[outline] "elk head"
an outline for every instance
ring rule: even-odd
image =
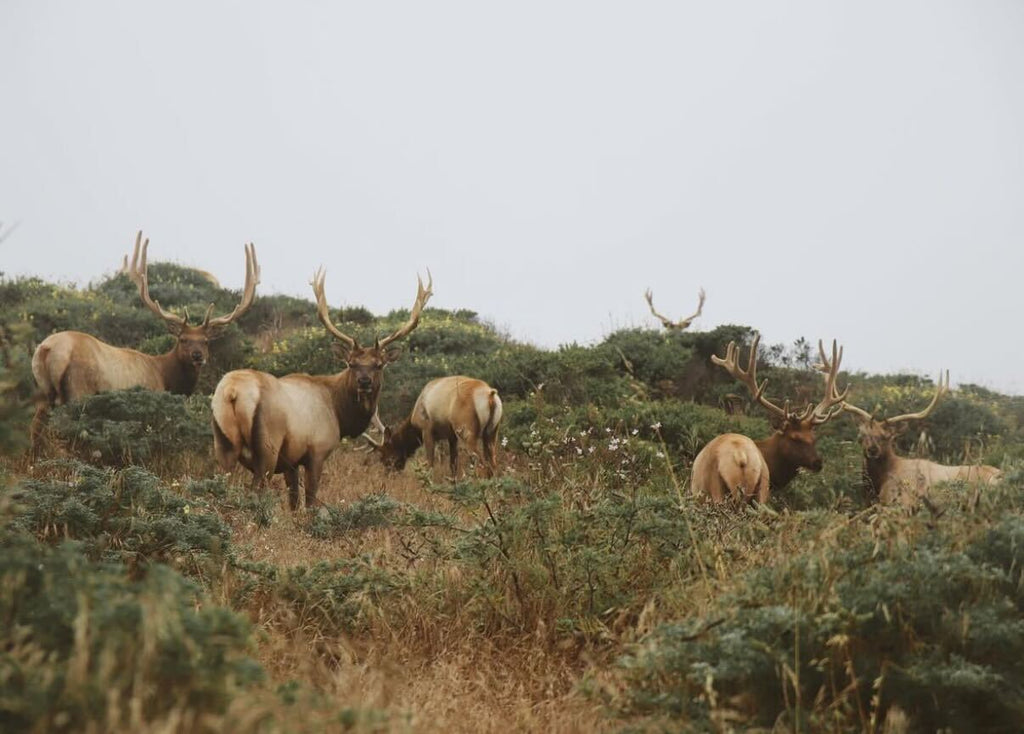
[[[223,334],[223,329],[242,315],[250,308],[254,300],[255,290],[260,278],[260,271],[252,242],[245,246],[246,260],[246,276],[241,301],[229,315],[211,318],[214,304],[210,304],[201,323],[189,324],[187,309],[183,317],[167,311],[149,295],[148,272],[148,238],[143,241],[141,230],[137,236],[131,261],[123,271],[137,285],[142,302],[166,323],[169,331],[176,337],[175,354],[179,362],[197,369],[206,363],[209,357],[209,341]]]
[[[867,411],[854,405],[843,399],[842,408],[853,415],[857,421],[859,438],[865,457],[869,460],[878,460],[892,453],[894,440],[906,430],[909,422],[927,418],[934,410],[939,400],[949,389],[949,371],[945,371],[945,381],[943,381],[943,373],[940,369],[935,393],[930,403],[922,411],[878,419]],[[832,367],[819,345],[821,363],[817,367],[827,373]]]
[[[825,396],[817,405],[809,404],[802,411],[791,411],[788,400],[780,407],[765,397],[767,379],[757,384],[757,356],[760,334],[755,335],[750,347],[747,367],[745,371],[738,365],[739,349],[735,342],[730,342],[724,359],[713,355],[712,361],[723,368],[738,381],[746,386],[756,402],[767,410],[776,432],[769,440],[774,442],[773,458],[781,461],[769,461],[772,480],[774,485],[777,477],[781,484],[785,483],[784,477],[790,472],[780,470],[782,466],[791,467],[795,474],[795,467],[802,467],[818,473],[822,467],[822,460],[816,449],[814,429],[831,419],[841,411],[844,398],[848,394],[849,386],[840,394],[835,384],[842,357],[842,351],[833,339],[832,358],[826,382]],[[819,348],[824,355],[823,346],[819,339]]]
[[[390,335],[376,338],[373,346],[364,347],[354,338],[342,332],[331,320],[324,290],[325,271],[322,267],[315,273],[311,283],[316,298],[318,317],[328,332],[341,342],[344,352],[343,358],[348,370],[348,379],[360,403],[373,413],[382,383],[383,371],[386,365],[397,360],[401,354],[401,347],[389,347],[393,342],[408,335],[417,327],[423,308],[432,295],[432,277],[428,268],[428,285],[424,287],[421,278],[417,275],[418,283],[417,295],[408,320]]]
[[[645,291],[645,298],[649,306],[652,315],[659,319],[665,328],[672,331],[679,331],[684,330],[690,326],[693,320],[701,315],[706,296],[704,289],[702,287],[699,291],[699,299],[697,311],[692,315],[677,322],[670,319],[656,311],[653,302],[653,292],[649,289]]]

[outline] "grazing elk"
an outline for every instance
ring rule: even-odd
[[[324,463],[343,437],[361,436],[376,418],[384,367],[399,357],[400,349],[387,346],[412,332],[418,325],[421,313],[432,293],[432,278],[425,289],[419,278],[417,296],[408,321],[387,337],[377,339],[372,347],[362,347],[356,339],[341,332],[331,320],[324,291],[325,272],[321,269],[314,276],[312,284],[317,303],[318,317],[328,332],[341,342],[345,350],[346,369],[333,375],[290,374],[280,378],[266,373],[248,369],[229,372],[219,381],[212,399],[214,450],[222,470],[230,471],[238,461],[253,473],[253,490],[261,488],[272,474],[283,473],[288,487],[290,508],[297,509],[299,493],[299,467],[305,467],[305,499],[307,508],[317,505],[317,490]]]
[[[646,290],[644,295],[653,316],[660,320],[665,329],[672,331],[679,331],[687,329],[695,319],[701,315],[706,296],[704,289],[702,287],[699,291],[699,299],[697,311],[692,315],[685,319],[676,322],[657,312],[653,303],[653,293],[650,289]]]
[[[840,393],[834,385],[843,354],[834,341],[832,347],[833,356],[826,381],[825,397],[816,405],[809,404],[803,411],[791,412],[787,400],[781,408],[764,396],[767,380],[758,385],[756,371],[757,354],[760,335],[756,334],[751,345],[746,371],[738,366],[739,350],[735,342],[730,342],[724,359],[712,355],[712,361],[746,386],[756,401],[770,413],[777,427],[770,437],[759,442],[739,434],[725,434],[710,441],[695,458],[691,475],[691,488],[695,495],[707,494],[716,502],[722,502],[727,495],[766,502],[771,491],[783,488],[794,478],[801,467],[818,473],[822,467],[822,461],[816,450],[814,429],[832,418],[842,410],[842,404],[849,388]]]
[[[940,399],[949,389],[949,372],[945,372],[945,383],[940,369],[935,393],[929,405],[919,412],[878,419],[867,411],[843,400],[843,409],[854,416],[858,423],[858,431],[864,456],[865,477],[870,490],[882,504],[899,503],[910,508],[929,493],[931,486],[944,481],[959,480],[981,484],[991,484],[999,481],[1003,473],[995,467],[984,465],[947,466],[923,459],[904,458],[895,453],[894,441],[908,426],[909,422],[923,420],[931,414]],[[822,351],[819,369],[830,371],[832,366]]]
[[[435,462],[435,441],[447,440],[452,478],[458,477],[458,442],[462,443],[480,458],[486,476],[493,476],[497,469],[496,447],[499,426],[502,419],[502,403],[496,390],[482,380],[463,376],[449,376],[432,380],[423,388],[409,416],[401,421],[394,430],[385,427],[382,442],[375,442],[369,435],[365,436],[387,466],[401,471],[420,446],[424,446],[428,462],[433,471]]]
[[[187,314],[183,317],[167,311],[150,297],[148,277],[148,238],[143,242],[141,230],[137,235],[132,260],[125,274],[136,284],[143,304],[165,321],[169,330],[177,338],[174,347],[165,354],[152,356],[127,348],[114,347],[90,335],[75,331],[63,331],[50,335],[37,347],[32,360],[32,369],[38,388],[37,407],[31,430],[32,443],[35,448],[50,408],[98,392],[138,387],[187,395],[195,389],[201,369],[209,357],[209,341],[217,337],[223,329],[247,311],[253,303],[260,272],[254,247],[251,243],[245,246],[246,262],[245,284],[240,302],[228,316],[210,318],[215,304],[210,305],[201,324],[189,325]]]

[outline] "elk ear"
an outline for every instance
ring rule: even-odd
[[[402,356],[403,351],[401,346],[396,346],[392,347],[389,347],[384,350],[382,355],[386,364],[389,364],[398,360]]]

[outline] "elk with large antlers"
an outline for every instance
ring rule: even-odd
[[[835,384],[843,352],[833,340],[832,348],[833,357],[827,379],[825,395],[817,405],[810,404],[802,411],[790,411],[788,400],[780,407],[765,397],[766,380],[758,384],[756,371],[757,354],[760,335],[756,334],[751,345],[746,371],[739,366],[739,349],[734,342],[730,342],[724,359],[712,355],[714,362],[747,387],[756,402],[767,409],[777,428],[769,438],[756,442],[741,434],[725,434],[710,441],[695,458],[691,476],[691,489],[695,495],[708,495],[717,503],[729,496],[766,502],[771,491],[785,487],[803,467],[818,473],[822,467],[822,461],[816,450],[814,429],[831,419],[841,410],[848,388],[840,393]]]
[[[214,441],[214,451],[223,470],[230,471],[238,461],[253,473],[253,490],[260,489],[271,475],[282,473],[288,486],[290,508],[297,509],[299,496],[299,467],[305,467],[305,500],[307,508],[316,506],[318,486],[324,463],[343,437],[361,436],[376,419],[384,367],[398,358],[400,350],[388,345],[413,331],[418,325],[423,308],[432,294],[432,277],[425,288],[419,278],[417,296],[408,320],[393,333],[369,347],[362,347],[356,339],[343,333],[331,320],[324,290],[325,273],[322,268],[314,276],[312,287],[316,297],[318,318],[329,333],[341,342],[345,351],[346,368],[335,375],[290,374],[279,378],[266,373],[248,369],[229,372],[218,383],[212,401]]]
[[[911,507],[928,494],[933,485],[944,481],[961,480],[972,483],[989,484],[998,482],[1003,474],[999,469],[986,465],[947,466],[923,459],[912,459],[899,456],[894,447],[895,440],[911,422],[923,420],[933,412],[939,400],[949,389],[949,374],[947,369],[943,383],[943,374],[940,369],[935,392],[929,404],[921,411],[877,419],[871,413],[843,399],[842,408],[855,417],[864,457],[865,476],[869,490],[882,504],[897,503]],[[834,367],[821,349],[819,369],[826,373]]]
[[[699,291],[699,298],[697,311],[690,316],[679,321],[674,321],[656,311],[653,302],[653,293],[650,289],[646,290],[644,295],[653,316],[660,320],[665,329],[672,331],[679,331],[687,329],[695,319],[701,315],[703,306],[706,299],[706,293],[702,287]]]
[[[422,390],[410,415],[399,423],[394,430],[385,427],[382,441],[376,442],[368,435],[364,436],[379,454],[384,464],[390,468],[401,471],[420,446],[424,446],[429,466],[434,470],[436,441],[444,440],[448,441],[451,476],[458,477],[458,446],[460,442],[479,457],[485,476],[493,476],[497,469],[496,451],[499,425],[502,419],[502,403],[496,390],[482,380],[461,376],[449,376],[431,380]]]
[[[214,303],[210,305],[201,324],[190,325],[187,318],[165,310],[149,293],[148,268],[148,239],[143,241],[141,230],[137,235],[131,263],[125,272],[137,287],[143,304],[163,320],[176,339],[174,347],[165,354],[152,356],[131,349],[112,346],[90,335],[75,331],[64,331],[50,335],[37,347],[32,360],[32,369],[38,388],[37,407],[31,430],[32,442],[36,448],[47,415],[51,407],[99,392],[137,387],[188,395],[195,389],[201,369],[209,357],[209,342],[251,307],[261,274],[252,243],[245,245],[246,275],[241,301],[227,316],[211,318]]]

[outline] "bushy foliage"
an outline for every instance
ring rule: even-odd
[[[202,396],[184,397],[168,393],[136,388],[128,390],[113,391],[92,395],[54,409],[51,424],[55,435],[66,443],[72,452],[85,459],[116,466],[157,461],[169,461],[187,452],[207,452],[212,444],[212,435],[209,400]]]
[[[908,715],[916,730],[1013,730],[1024,715],[1024,639],[1020,611],[1024,602],[1020,565],[1024,523],[1018,515],[998,523],[961,549],[949,533],[966,518],[958,510],[940,535],[919,536],[914,543],[880,543],[869,538],[799,555],[786,563],[750,572],[736,591],[724,598],[709,617],[662,626],[625,664],[633,683],[632,703],[639,710],[705,722],[703,726],[735,716],[769,726],[781,715],[812,729],[860,730],[868,721],[881,722],[892,706]],[[883,511],[878,522],[914,523]],[[1016,507],[1020,501],[1003,497]]]
[[[234,595],[234,605],[264,610],[273,609],[280,610],[295,618],[295,629],[316,629],[321,634],[335,635],[364,628],[368,618],[373,616],[383,597],[402,585],[402,580],[383,569],[374,567],[370,559],[344,559],[323,562],[310,566],[280,568],[269,564],[241,562],[235,566],[241,581]]]
[[[145,573],[155,564],[167,564],[192,575],[201,576],[225,561],[229,548],[229,529],[205,503],[181,495],[167,487],[155,476],[136,466],[116,472],[69,461],[51,463],[45,468],[54,473],[45,478],[26,480],[12,492],[20,513],[11,522],[44,541],[55,542],[71,539],[78,541],[78,551],[94,561],[119,562],[131,567],[134,573]]]
[[[79,545],[68,541],[54,547],[37,543],[31,536],[7,525],[0,533],[0,617],[5,621],[0,627],[0,728],[6,731],[75,731],[137,728],[145,722],[171,717],[188,730],[201,731],[204,717],[224,713],[235,696],[263,678],[261,667],[248,657],[250,642],[248,625],[239,615],[218,606],[198,604],[199,588],[169,568],[157,564],[143,578],[132,578],[123,566],[92,561]]]

